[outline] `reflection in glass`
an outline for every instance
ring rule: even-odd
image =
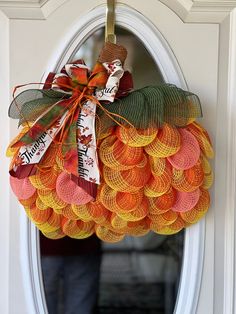
[[[99,295],[95,312],[99,314],[116,314],[120,313],[124,314],[128,313],[132,314],[172,314],[175,306],[182,264],[184,232],[175,235],[171,236],[162,236],[152,233],[140,238],[127,237],[119,243],[112,244],[106,243],[102,243],[102,258],[100,276]],[[123,28],[117,27],[116,31],[117,37],[117,43],[125,46],[128,51],[128,55],[125,65],[125,69],[133,73],[134,87],[136,89],[149,85],[156,85],[163,82],[162,76],[153,59],[140,41],[131,33]],[[83,43],[81,47],[74,53],[70,60],[84,59],[85,63],[92,68],[104,43],[104,29],[99,29]],[[58,301],[60,314],[64,313],[62,301]],[[99,259],[100,264],[99,254],[94,256]],[[77,313],[86,314],[79,311]]]

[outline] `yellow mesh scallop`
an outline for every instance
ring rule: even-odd
[[[155,138],[158,132],[157,128],[137,129],[133,127],[120,127],[118,126],[116,130],[116,134],[119,140],[125,144],[126,144],[131,147],[143,147],[151,143]]]
[[[84,205],[81,205],[71,204],[71,208],[74,213],[83,221],[87,222],[92,220],[92,217],[89,209],[88,204]]]
[[[150,219],[151,220],[150,227],[153,231],[158,230],[162,227],[167,226],[172,224],[176,221],[178,217],[178,213],[174,212],[171,210],[168,211],[160,215],[156,215],[150,214],[148,216]]]
[[[45,204],[43,203],[39,197],[37,197],[36,202],[36,207],[40,210],[47,210],[49,207]]]
[[[65,237],[65,235],[61,228],[57,229],[55,231],[49,232],[41,232],[45,235],[44,236],[50,239],[57,240],[55,239],[60,239],[64,237]]]
[[[78,221],[66,219],[63,221],[62,228],[64,233],[71,238],[80,239],[86,238],[90,236],[94,233],[94,226],[95,226],[94,222],[85,222],[81,220],[76,220]]]
[[[205,174],[204,179],[202,186],[202,188],[206,189],[210,189],[210,188],[212,185],[214,180],[214,176],[213,172],[212,172]]]
[[[204,155],[201,155],[201,159],[203,167],[204,174],[204,178],[202,186],[204,189],[208,189],[212,186],[214,179],[214,175],[211,169],[210,163]]]
[[[72,208],[71,204],[68,204],[67,206],[61,209],[61,214],[65,217],[71,220],[79,220],[80,218],[72,209]]]
[[[149,197],[157,197],[162,195],[168,191],[170,189],[171,185],[171,177],[169,171],[167,170],[168,171],[164,171],[163,174],[162,174],[158,176],[153,176],[153,174],[147,183],[144,188],[144,194]]]
[[[106,227],[98,225],[96,225],[95,228],[96,233],[97,237],[101,239],[103,241],[113,243],[121,241],[124,237],[124,234],[122,234],[115,232],[111,230]]]
[[[185,227],[186,227],[186,223],[184,222],[180,216],[179,215],[175,222],[171,225],[167,226],[163,226],[165,227],[153,231],[159,234],[166,235],[171,235],[176,233],[180,231]]]
[[[60,165],[60,164],[56,162],[51,169],[51,171],[55,173],[57,175],[59,175],[63,170],[64,172],[64,160],[61,159],[62,161],[63,166]]]
[[[140,163],[143,158],[143,148],[135,147],[131,147],[122,143],[123,142],[119,141],[115,135],[106,138],[102,141],[100,146],[99,147],[99,156],[104,165],[105,165],[110,168],[117,170],[127,170]]]
[[[172,174],[172,186],[176,189],[180,191],[187,192],[192,192],[202,184],[204,179],[204,172],[201,163],[200,159],[197,164],[191,168],[186,170],[180,170],[173,167]]]
[[[54,166],[56,171],[63,171],[65,170],[64,165],[64,159],[60,157],[62,156],[58,155],[57,154],[55,161],[56,162]]]
[[[48,190],[50,191],[44,190],[38,190],[38,193],[39,197],[44,204],[54,209],[60,209],[68,205],[67,204],[67,203],[61,200],[58,196],[55,190]]]
[[[119,230],[127,227],[128,222],[126,220],[122,219],[123,218],[119,216],[115,213],[112,213],[111,218],[111,225],[115,230],[117,229]]]
[[[173,127],[170,125],[165,123],[161,129],[159,129],[158,133],[155,139],[148,145],[144,147],[145,150],[150,156],[157,157],[161,158],[170,156],[176,153],[180,148],[181,143],[180,136],[180,135],[177,128]]]
[[[26,125],[24,124],[22,129],[21,129],[19,133],[9,144],[6,151],[6,156],[8,157],[12,157],[16,155],[20,148],[18,147],[11,147],[12,145],[20,140],[23,135],[29,131],[29,127],[32,124]]]
[[[171,165],[168,162],[166,158],[161,158],[149,156],[149,158],[148,156],[151,171],[154,176],[157,176],[161,175],[166,171],[167,167],[170,169],[171,169]]]
[[[187,128],[194,136],[196,138],[203,153],[203,154],[209,158],[213,158],[214,156],[214,152],[212,146],[211,141],[207,132],[207,131],[196,122],[193,123],[188,125]]]

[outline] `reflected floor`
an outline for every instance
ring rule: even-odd
[[[173,314],[177,296],[181,271],[183,252],[184,231],[171,237],[160,236],[150,233],[147,236],[139,238],[126,237],[125,240],[115,244],[103,243],[102,250],[103,251],[100,278],[99,296],[97,306],[94,314]],[[59,314],[65,314],[62,303],[63,295],[63,288],[62,284],[60,288],[59,307]]]
[[[134,245],[134,240],[130,239],[131,242],[126,241],[115,247],[109,244],[104,247],[104,251],[101,270],[101,279],[99,293],[98,307],[96,311],[97,314],[114,314],[119,313],[126,314],[172,314],[175,306],[178,289],[182,263],[183,243],[183,233],[172,237],[166,237],[161,240],[159,236],[152,238],[152,244],[143,246]],[[130,248],[132,242],[132,249]]]
[[[101,314],[132,313],[137,314],[141,313],[154,314],[169,314],[173,313],[173,308],[175,303],[176,293],[176,288],[174,283],[143,283],[136,281],[138,282],[114,283],[101,283],[100,288],[100,292],[99,303],[98,308],[96,313]]]

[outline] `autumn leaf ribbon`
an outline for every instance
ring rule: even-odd
[[[46,81],[42,90],[27,90],[18,95],[13,101],[9,110],[9,116],[20,120],[20,124],[28,126],[28,130],[20,136],[19,136],[10,144],[9,149],[18,149],[18,154],[14,157],[18,164],[13,165],[10,174],[20,178],[34,174],[36,170],[35,164],[39,163],[48,148],[52,142],[61,145],[61,152],[65,161],[64,166],[67,171],[78,177],[78,131],[77,122],[83,106],[89,101],[92,103],[98,101],[95,97],[95,92],[102,91],[105,87],[111,73],[101,63],[97,62],[91,73],[88,67],[80,60],[72,64],[68,64],[63,67],[60,73],[50,73]],[[132,80],[130,75],[126,73],[120,83],[121,88],[115,94],[125,96],[132,88]],[[34,147],[43,137],[44,145],[45,146],[41,155],[37,152],[39,156],[35,157],[35,152]],[[22,155],[25,160],[18,161]]]

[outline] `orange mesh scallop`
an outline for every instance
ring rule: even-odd
[[[51,167],[56,163],[56,157],[58,156],[59,152],[59,145],[57,144],[52,143],[48,149],[47,150],[42,159],[43,160],[40,160],[39,166],[40,168]]]
[[[128,128],[118,126],[116,130],[116,134],[119,140],[125,144],[132,147],[143,147],[151,143],[155,138],[158,132],[157,128],[137,129],[133,127],[126,127]]]
[[[134,193],[138,192],[143,187],[146,182],[148,178],[148,170],[146,175],[144,170],[148,168],[145,167],[141,168],[135,167],[129,170],[123,171],[117,171],[113,169],[109,168],[105,166],[103,169],[103,176],[106,183],[108,185],[113,189],[116,191]]]
[[[52,212],[52,213],[46,222],[45,222],[41,224],[37,224],[37,227],[43,232],[53,232],[60,228],[61,227],[61,223],[62,217],[61,215],[54,212]]]
[[[10,182],[11,188],[14,193],[17,197],[19,199],[24,200],[30,198],[36,191],[35,187],[32,185],[29,179],[30,178],[26,178],[20,179],[10,176]]]
[[[111,136],[106,138],[102,141],[100,146],[99,149],[99,156],[104,165],[105,165],[116,170],[127,170],[140,163],[143,158],[143,148],[137,147],[131,147],[123,143],[114,135]]]
[[[188,192],[183,192],[177,191],[176,194],[176,199],[174,205],[172,206],[172,210],[178,212],[184,212],[192,209],[197,203],[199,199],[200,195],[200,190],[198,189],[194,190],[196,191]]]
[[[192,133],[197,140],[204,155],[208,157],[208,158],[212,158],[214,157],[214,153],[211,142],[210,138],[206,130],[201,126],[197,123],[195,122],[187,126],[188,131]]]
[[[53,208],[54,210],[63,208],[63,207],[67,206],[67,203],[60,199],[57,194],[55,190],[50,191],[44,190],[38,190],[38,193],[39,197],[43,203],[49,207]]]
[[[37,174],[29,177],[29,179],[31,183],[35,188],[40,189],[48,189],[50,190],[55,189],[56,186],[57,174],[50,169],[51,170],[44,171],[37,171]]]
[[[23,199],[19,199],[19,202],[24,206],[30,206],[34,204],[35,204],[37,197],[37,192],[35,192],[32,196],[24,200]]]
[[[65,172],[63,172],[58,176],[56,184],[56,192],[60,199],[69,204],[83,205],[93,200],[93,197],[86,192],[73,181],[71,179],[69,174]]]
[[[198,142],[194,136],[188,131],[185,129],[181,128],[180,127],[179,132],[181,136],[181,145],[179,151],[177,152],[173,155],[169,157],[168,156],[168,160],[171,164],[171,165],[177,169],[184,170],[188,169],[194,166],[197,162],[200,156],[200,148]]]
[[[150,221],[146,216],[145,218],[139,221],[132,221],[128,222],[126,233],[132,236],[143,236],[147,234],[150,230]]]
[[[150,155],[154,157],[158,157],[161,158],[170,156],[176,153],[180,148],[181,143],[180,140],[180,135],[177,128],[173,127],[170,125],[165,123],[161,129],[159,129],[158,133],[155,139],[148,145],[144,147],[145,151]]]
[[[28,214],[32,221],[37,224],[42,224],[48,221],[49,217],[52,215],[53,211],[51,208],[49,208],[43,211],[38,209],[35,205],[34,207],[32,207],[28,210]]]
[[[127,212],[118,212],[117,210],[117,215],[121,218],[126,221],[139,221],[146,217],[146,216],[148,213],[148,209],[149,209],[148,205],[149,205],[147,198],[143,197],[143,199],[140,205],[135,210]]]
[[[140,190],[136,193],[133,193],[117,192],[110,188],[108,185],[104,184],[101,188],[99,193],[98,196],[98,200],[108,209],[115,212],[120,213],[124,212],[125,213],[133,211],[141,204],[143,197],[143,192],[144,191]]]
[[[187,192],[191,192],[193,191],[203,183],[204,177],[204,172],[201,163],[200,159],[197,164],[191,168],[186,170],[180,170],[173,168],[172,175],[172,186],[176,189],[180,191]]]
[[[86,238],[90,236],[94,233],[94,222],[84,222],[80,220],[74,221],[76,220],[70,220],[65,218],[64,220],[63,218],[62,228],[63,232],[68,236],[73,238],[80,239]]]
[[[72,209],[71,204],[68,204],[67,206],[61,209],[61,214],[65,217],[70,220],[78,220],[80,219]]]
[[[158,197],[150,198],[149,199],[149,212],[150,214],[159,215],[164,213],[168,211],[172,207],[175,202],[176,198],[176,193],[175,189],[170,188],[166,193]]]
[[[104,222],[109,221],[111,212],[103,206],[99,201],[94,201],[96,202],[90,202],[88,205],[88,209],[90,213],[92,220],[96,222],[98,224],[100,224]]]
[[[107,228],[107,227],[96,225],[95,228],[96,233],[97,237],[101,239],[103,241],[112,243],[121,241],[124,237],[124,235],[113,231]]]
[[[151,176],[144,188],[144,194],[149,197],[156,197],[162,195],[167,192],[170,188],[171,184],[171,173],[170,168],[166,162],[162,159],[158,159],[156,166],[154,162],[151,164],[155,165],[153,166],[154,170],[156,170],[155,174]],[[158,166],[159,164],[159,170],[158,168],[157,170]],[[152,173],[154,172],[153,170]]]

